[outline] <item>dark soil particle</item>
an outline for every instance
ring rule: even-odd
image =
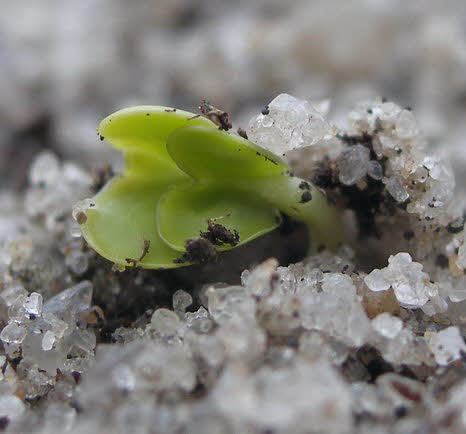
[[[366,367],[367,371],[370,376],[370,380],[373,382],[380,376],[384,374],[389,372],[393,372],[393,367],[387,362],[383,359],[379,351],[374,348],[370,346],[364,346],[358,350],[356,354],[357,359]]]
[[[73,371],[71,374],[73,378],[77,385],[78,384],[79,384],[81,380],[81,373],[77,371]]]
[[[449,261],[446,255],[442,254],[439,254],[436,259],[436,265],[441,268],[445,268],[444,269],[449,267]]]
[[[17,368],[22,359],[22,357],[20,356],[18,357],[13,358],[15,359],[10,359],[10,361],[11,365],[16,372],[16,370]]]
[[[301,196],[300,204],[301,203],[306,203],[312,200],[312,195],[310,191],[304,191]]]
[[[180,258],[174,260],[175,263],[184,263],[188,262],[197,263],[205,263],[217,259],[217,251],[214,245],[207,239],[203,237],[198,237],[200,238],[187,240],[185,245],[186,251]]]
[[[406,416],[408,412],[407,408],[405,406],[399,405],[401,406],[397,406],[394,411],[394,416],[398,419],[402,418]]]
[[[327,157],[325,157],[318,165],[313,175],[313,180],[312,180],[315,185],[324,189],[331,189],[337,187],[339,183],[336,176],[336,164]]]
[[[243,138],[247,140],[248,140],[248,136],[246,131],[242,128],[238,128],[237,131],[238,135]]]
[[[415,235],[413,231],[412,230],[408,230],[406,231],[405,231],[403,235],[404,239],[408,241],[412,239]]]
[[[227,112],[217,108],[211,104],[207,100],[203,100],[199,108],[203,116],[210,120],[219,127],[220,130],[229,131],[232,127],[232,123],[230,118],[230,114]]]
[[[264,115],[268,115],[270,112],[269,107],[268,105],[264,107],[261,111],[262,114]]]
[[[217,245],[229,244],[230,246],[234,246],[238,244],[240,240],[240,236],[236,230],[232,231],[220,224],[211,219],[207,221],[207,232],[201,232],[200,236],[211,242],[212,244]]]
[[[457,219],[449,224],[447,227],[447,231],[452,234],[456,234],[462,231],[464,227],[465,221],[465,216],[464,216],[461,218]]]
[[[299,188],[303,190],[309,190],[310,188],[310,184],[308,182],[304,181],[303,181],[299,184]]]
[[[0,417],[0,431],[2,431],[6,429],[8,427],[9,423],[10,422],[8,417],[6,416],[2,416],[4,417]]]

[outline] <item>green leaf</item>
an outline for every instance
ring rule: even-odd
[[[254,177],[271,176],[285,172],[289,168],[277,156],[238,136],[233,135],[223,131],[215,130],[201,126],[189,126],[177,130],[170,135],[167,140],[167,149],[169,154],[181,170],[197,179],[214,179],[218,181],[241,179],[248,177]]]
[[[231,191],[231,187],[218,187],[215,183],[191,185],[190,177],[178,167],[167,152],[166,141],[179,129],[202,128],[202,138],[194,133],[188,153],[201,156],[207,141],[208,145],[223,146],[228,153],[232,143],[236,150],[239,145],[244,154],[249,153],[260,168],[265,162],[249,149],[250,143],[218,131],[213,123],[203,117],[196,117],[192,113],[155,106],[141,106],[121,110],[105,118],[99,126],[99,134],[113,145],[124,152],[125,168],[122,177],[115,178],[100,192],[93,199],[95,206],[86,211],[86,221],[82,226],[83,236],[98,253],[117,264],[124,266],[136,264],[145,268],[170,268],[182,265],[174,262],[185,249],[186,240],[200,237],[200,231],[207,231],[207,221],[211,219],[240,234],[240,243],[244,243],[277,227],[277,214],[273,207],[259,203],[245,193]],[[145,243],[149,245],[149,250],[140,261]],[[234,245],[217,246],[219,250],[230,250]],[[207,156],[212,164],[223,164]],[[209,177],[209,163],[205,170]],[[220,138],[224,138],[221,143],[215,142]]]
[[[144,176],[149,175],[153,161],[157,166],[162,165],[172,167],[174,171],[180,172],[167,153],[166,144],[168,136],[176,130],[188,126],[202,126],[208,130],[217,129],[216,125],[209,120],[186,111],[159,106],[137,106],[120,110],[106,117],[99,125],[98,132],[101,137],[109,142],[115,147],[123,151],[125,156],[127,173],[138,175],[144,172]]]
[[[219,130],[211,121],[188,112],[157,106],[139,106],[118,111],[102,121],[98,130],[100,135],[124,153],[125,167],[122,176],[114,178],[92,200],[94,205],[77,215],[85,238],[100,255],[122,266],[136,265],[146,268],[170,268],[189,264],[174,262],[183,257],[194,258],[185,254],[187,240],[202,236],[212,241],[219,250],[227,250],[251,240],[276,228],[279,223],[277,209],[308,223],[313,229],[314,238],[321,244],[337,245],[342,238],[339,228],[339,216],[316,189],[289,175],[287,165],[275,155],[238,136]]]
[[[167,188],[167,184],[143,180],[136,178],[121,177],[114,179],[100,192],[93,199],[95,206],[85,212],[87,219],[81,227],[85,239],[99,254],[119,265],[130,266],[132,260],[136,260],[137,264],[145,268],[171,268],[179,265],[172,262],[179,256],[179,252],[175,251],[160,238],[156,225],[155,213],[158,201]],[[143,253],[145,240],[149,242],[149,248],[147,253],[141,261],[137,261]]]
[[[169,135],[176,130],[188,126],[204,126],[205,128],[216,129],[216,125],[209,120],[205,118],[186,111],[159,106],[138,106],[122,109],[106,117],[99,125],[98,130],[100,135],[114,146],[123,150],[137,149],[138,151],[147,150],[152,152],[162,150],[157,148],[163,148]]]
[[[206,231],[209,218],[232,232],[236,230],[239,235],[239,245],[250,241],[276,228],[280,222],[278,212],[272,207],[262,201],[258,201],[254,195],[249,195],[243,191],[236,191],[227,186],[208,182],[208,183],[185,184],[172,189],[162,196],[157,207],[157,225],[161,238],[174,249],[184,252],[186,240],[198,238],[201,232]],[[217,250],[230,250],[234,245],[223,244]]]

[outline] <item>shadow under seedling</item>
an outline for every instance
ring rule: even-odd
[[[128,266],[152,269],[172,268],[215,260],[220,253],[240,246],[276,229],[282,223],[279,215],[283,214],[308,225],[313,246],[337,247],[343,240],[342,224],[339,213],[319,190],[308,182],[292,175],[287,164],[274,154],[239,136],[225,131],[231,128],[229,115],[203,101],[200,116],[177,109],[155,106],[139,106],[121,110],[102,120],[97,133],[123,152],[126,166],[121,176],[111,178],[95,196],[76,205],[74,212],[86,240],[99,254],[113,262],[121,269]]]

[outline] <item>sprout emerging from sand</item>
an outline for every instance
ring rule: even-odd
[[[177,267],[210,260],[219,252],[235,248],[275,229],[280,223],[282,213],[305,223],[309,226],[313,246],[336,247],[342,240],[341,222],[337,212],[313,185],[290,174],[288,166],[277,156],[242,137],[221,130],[211,120],[185,111],[159,106],[139,106],[120,110],[103,120],[98,129],[99,135],[123,152],[126,165],[122,174],[111,179],[103,189],[93,198],[76,205],[74,214],[89,245],[104,257],[121,267],[132,266],[156,269]]]

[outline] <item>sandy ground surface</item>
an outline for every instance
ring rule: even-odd
[[[236,433],[463,433],[466,429],[465,333],[466,247],[464,240],[465,123],[466,107],[466,4],[461,1],[297,1],[143,0],[134,5],[120,0],[65,2],[4,0],[0,23],[0,335],[0,429],[7,432]],[[334,254],[326,251],[308,257],[305,227],[290,223],[255,242],[223,255],[218,262],[174,271],[129,270],[116,274],[109,263],[87,247],[71,214],[74,203],[98,189],[97,170],[111,163],[117,172],[121,167],[120,155],[96,136],[95,126],[105,115],[130,104],[162,104],[194,111],[204,97],[233,114],[234,128],[244,127],[253,141],[285,155],[296,174],[317,184],[342,210],[350,233],[347,244]],[[260,114],[263,106],[270,105],[270,113]],[[314,124],[316,109],[323,123]]]

